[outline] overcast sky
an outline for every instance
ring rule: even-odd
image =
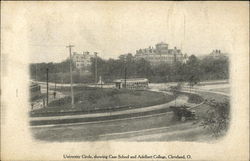
[[[66,47],[69,43],[75,46],[72,50],[78,52],[86,51],[93,52],[97,51],[102,58],[117,58],[120,54],[131,53],[135,54],[136,49],[152,46],[161,41],[168,43],[170,48],[176,47],[181,49],[183,53],[199,55],[208,54],[214,49],[219,49],[225,52],[229,52],[233,46],[234,36],[238,33],[241,26],[244,25],[241,21],[241,16],[243,11],[239,9],[241,3],[225,2],[165,2],[161,1],[157,2],[106,2],[103,1],[99,2],[35,2],[25,3],[26,11],[25,17],[28,25],[28,44],[32,62],[48,62],[52,61],[57,62],[61,61],[67,58],[69,53]]]

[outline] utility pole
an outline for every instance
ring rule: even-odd
[[[71,88],[71,100],[72,108],[74,108],[74,94],[72,82],[73,82],[72,73],[72,59],[71,48],[75,46],[71,45],[69,45],[65,47],[69,48],[70,60],[70,74]]]
[[[95,52],[94,55],[95,53],[95,83],[97,84],[98,83],[97,76],[97,54],[99,53]]]
[[[47,80],[47,101],[46,99],[47,103],[47,107],[48,106],[49,98],[49,92],[48,79],[49,79],[48,76],[49,69],[47,67],[46,72],[46,74],[47,78],[46,76]]]
[[[124,85],[125,89],[126,88],[126,84],[127,74],[127,68],[125,66],[125,77],[124,82],[125,80]]]
[[[37,64],[36,62],[35,69],[35,78],[36,84],[38,82],[37,79]]]
[[[63,84],[64,82],[62,76],[61,78],[61,90],[63,86]]]
[[[124,76],[124,86],[126,89],[126,84],[127,74],[127,70],[126,63],[127,59],[126,61],[127,58],[125,58],[125,63]]]
[[[55,77],[55,82],[54,89],[56,92],[56,79]]]
[[[54,77],[55,81],[54,90],[56,93],[56,79],[57,81],[56,73],[56,69],[54,69]]]
[[[55,83],[54,88],[54,92],[53,95],[55,100],[56,96],[56,73],[54,73],[55,75]]]

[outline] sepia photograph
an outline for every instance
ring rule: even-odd
[[[249,65],[249,2],[192,2],[162,1],[150,2],[122,1],[118,2],[104,1],[98,2],[92,1],[58,2],[49,1],[29,2],[3,2],[1,14],[2,52],[2,92],[9,91],[9,95],[1,96],[2,124],[1,129],[6,128],[3,146],[12,138],[30,148],[42,144],[58,147],[65,144],[73,145],[87,142],[88,145],[109,142],[110,148],[114,144],[124,143],[128,149],[130,144],[137,144],[140,148],[144,144],[162,145],[185,143],[183,147],[191,147],[172,154],[161,151],[155,155],[140,153],[138,148],[139,155],[127,155],[123,154],[102,156],[105,150],[98,149],[84,154],[75,153],[71,150],[61,156],[55,157],[60,159],[119,160],[131,159],[136,160],[177,160],[225,160],[225,156],[219,156],[216,151],[211,157],[194,157],[193,152],[187,153],[187,149],[194,151],[190,145],[207,145],[211,148],[219,146],[221,153],[226,146],[222,146],[224,141],[236,147],[242,143],[243,155],[239,160],[248,160],[245,150],[249,146],[247,137],[249,129],[248,69]],[[32,153],[32,158],[43,160],[53,159],[42,154],[47,150],[43,147],[40,156],[36,158],[36,153]],[[20,139],[9,135],[14,126],[20,131]],[[8,144],[4,154],[5,158],[11,158],[9,151],[12,144]],[[13,157],[19,160],[30,159],[28,153],[25,158]],[[241,134],[244,141],[237,139]],[[236,134],[236,128],[243,131]],[[33,146],[28,146],[25,142],[29,142]],[[15,101],[17,106],[11,108]],[[23,140],[21,133],[25,133]]]
[[[73,31],[65,28],[66,23],[54,16],[46,19],[44,24],[33,24],[30,34],[30,41],[29,45],[31,53],[30,76],[30,124],[33,135],[36,139],[48,141],[85,141],[108,140],[141,141],[171,141],[175,140],[192,141],[213,141],[221,138],[226,134],[230,123],[230,75],[229,70],[230,54],[222,39],[220,41],[210,34],[218,35],[225,34],[219,29],[209,34],[205,32],[199,34],[195,39],[190,41],[191,36],[196,35],[194,29],[189,27],[198,23],[187,10],[172,8],[167,5],[152,12],[142,12],[142,16],[133,19],[133,14],[121,10],[111,19],[106,18],[102,10],[109,7],[104,4],[96,7],[102,7],[91,11],[95,13],[91,19],[81,16],[89,13],[90,11],[83,10],[73,13],[73,17],[68,23],[75,23]],[[216,23],[208,25],[209,20],[205,19],[199,23],[199,30],[205,29],[210,30]],[[72,38],[77,40],[67,44]],[[131,6],[130,10],[134,11],[136,7]],[[210,43],[203,43],[204,39]],[[110,19],[110,23],[105,22]]]

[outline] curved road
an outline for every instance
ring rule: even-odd
[[[172,113],[166,113],[147,117],[143,117],[120,120],[114,120],[102,122],[87,124],[82,123],[69,125],[59,125],[51,127],[32,127],[33,136],[37,139],[47,141],[83,141],[106,140],[145,141],[160,141],[183,140],[199,140],[203,141],[211,137],[205,131],[192,121],[184,122],[180,122],[174,121]],[[200,90],[196,89],[194,92],[199,94],[206,99],[211,99],[211,98],[219,100],[228,99],[228,95],[223,95],[219,93],[208,91]],[[197,115],[204,114],[204,109],[210,108],[206,105],[202,105],[196,109]]]

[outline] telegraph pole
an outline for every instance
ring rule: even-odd
[[[48,76],[49,69],[47,67],[46,72],[46,77],[47,75],[46,79],[47,78],[46,82],[47,80],[47,99],[46,102],[47,100],[47,105],[48,107],[49,97],[49,92],[48,79],[49,79]]]
[[[125,81],[124,86],[126,89],[126,85],[127,73],[127,69],[125,65]]]
[[[35,78],[36,84],[38,82],[37,79],[37,64],[36,62],[35,69]]]
[[[54,88],[54,92],[53,95],[55,100],[56,96],[56,72],[54,73],[55,75],[55,83]]]
[[[99,53],[95,52],[95,83],[97,84],[98,83],[97,76],[97,54]]]
[[[55,77],[55,82],[54,89],[56,92],[56,79]]]
[[[57,81],[56,72],[56,68],[55,66],[54,73],[55,84],[54,87],[54,92],[56,92],[56,79]]]
[[[124,68],[125,66],[124,71],[124,86],[126,89],[126,85],[127,73],[127,63],[126,65],[127,61],[127,57],[125,57],[125,64]]]
[[[74,94],[72,82],[73,81],[72,74],[72,59],[71,48],[75,46],[71,45],[69,45],[65,47],[69,48],[70,60],[70,78],[71,84],[70,82],[71,86],[71,100],[72,108],[74,108]]]

